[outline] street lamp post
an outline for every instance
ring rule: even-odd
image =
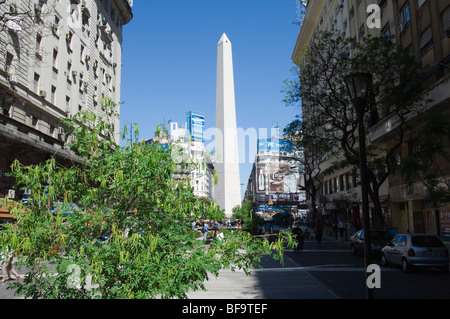
[[[367,286],[367,279],[369,275],[367,271],[368,267],[371,263],[371,256],[370,227],[370,223],[368,197],[368,183],[367,170],[366,147],[364,123],[364,114],[369,95],[372,88],[372,76],[367,73],[361,73],[357,72],[349,75],[345,78],[345,82],[353,103],[358,119],[359,149],[360,174],[361,178],[361,187],[363,206],[364,238],[364,249],[366,278],[366,295],[367,299],[373,299],[373,290]]]

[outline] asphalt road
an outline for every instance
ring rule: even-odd
[[[188,296],[195,299],[212,298],[236,299],[240,298],[255,299],[366,299],[366,293],[364,260],[363,256],[353,256],[348,242],[326,237],[319,247],[314,240],[306,239],[303,252],[297,254],[291,250],[287,250],[284,257],[285,261],[284,266],[267,256],[263,260],[263,269],[255,269],[250,277],[241,272],[224,272],[218,279],[212,278],[206,285],[210,290],[206,292],[194,292]],[[435,269],[420,269],[406,274],[398,267],[381,268],[380,281],[382,287],[373,289],[373,299],[450,299],[450,274],[443,274]],[[0,284],[0,299],[19,299],[11,290],[7,289],[9,282]],[[26,273],[21,269],[17,269],[22,278]],[[373,263],[380,265],[380,260],[374,258]]]
[[[364,256],[352,256],[348,242],[326,238],[320,247],[312,240],[306,240],[304,250],[299,255],[289,251],[285,255],[299,266],[309,270],[308,272],[341,299],[366,299],[366,275],[364,265]],[[373,258],[372,263],[380,266],[380,288],[373,288],[373,299],[450,299],[450,274],[442,274],[435,268],[423,269],[416,269],[409,273],[403,273],[400,267],[381,267],[379,259]]]

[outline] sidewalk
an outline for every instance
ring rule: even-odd
[[[285,264],[285,268],[279,268],[259,269],[253,270],[251,275],[247,275],[242,271],[221,271],[217,278],[212,278],[205,283],[206,291],[188,292],[188,299],[337,299],[339,298],[306,271],[298,269],[298,266],[288,268]]]
[[[265,256],[261,262],[263,269],[253,269],[251,275],[247,275],[242,271],[233,272],[228,270],[221,271],[217,278],[213,277],[205,283],[206,291],[192,291],[187,294],[189,299],[339,299],[336,295],[311,275],[302,267],[286,256],[284,260],[284,265],[281,265],[279,261],[273,259],[269,256]],[[304,250],[350,250],[349,242],[328,237],[324,237],[319,249],[315,240],[305,240]]]

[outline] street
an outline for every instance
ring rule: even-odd
[[[320,249],[314,240],[305,240],[304,250],[298,255],[289,250],[285,255],[331,290],[340,299],[366,299],[364,261],[363,256],[352,256],[349,243],[341,240],[328,237],[322,241]],[[450,275],[441,273],[435,269],[417,269],[409,273],[403,273],[400,267],[394,267],[382,268],[379,258],[373,258],[371,263],[380,265],[381,269],[381,288],[374,288],[373,299],[450,299]]]
[[[191,299],[334,299],[366,299],[365,284],[364,257],[352,255],[349,242],[325,236],[320,246],[312,239],[305,239],[304,250],[297,254],[291,249],[286,250],[284,257],[284,265],[268,256],[264,256],[262,260],[263,269],[255,268],[250,277],[241,272],[224,271],[218,278],[211,278],[206,284],[208,292],[193,292],[187,296]],[[435,269],[420,269],[414,270],[410,273],[403,273],[400,267],[381,267],[381,288],[374,288],[373,299],[450,299],[450,274],[443,274]],[[8,282],[0,285],[0,299],[18,299],[11,290],[7,289]],[[17,269],[22,278],[26,273],[21,269]],[[373,259],[373,263],[380,265],[380,259]]]

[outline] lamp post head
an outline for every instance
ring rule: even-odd
[[[354,104],[355,108],[358,113],[363,110],[358,109],[360,108],[364,108],[365,104],[369,97],[369,95],[372,89],[372,74],[368,73],[355,72],[345,77],[345,81],[347,88],[349,94]]]

